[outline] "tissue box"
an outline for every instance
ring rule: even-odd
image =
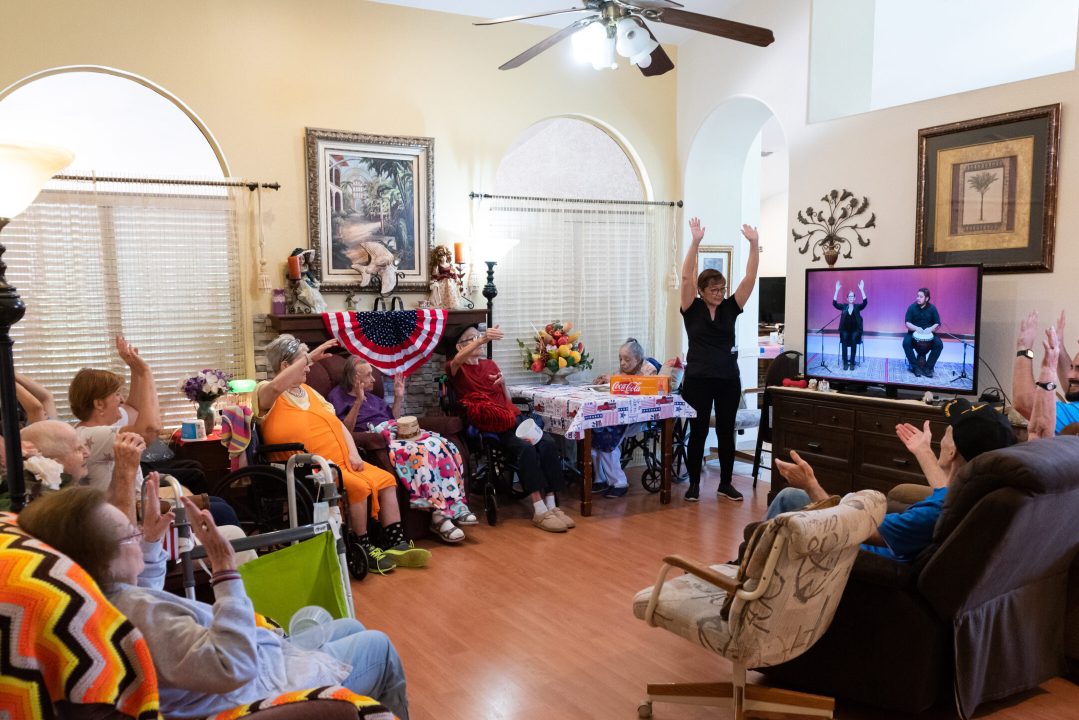
[[[646,376],[614,375],[610,379],[610,393],[618,395],[653,395],[668,394],[670,390],[670,377],[660,375]]]

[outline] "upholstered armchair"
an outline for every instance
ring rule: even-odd
[[[783,514],[761,524],[750,539],[742,564],[705,566],[674,555],[666,558],[654,587],[640,591],[633,600],[634,615],[653,626],[661,627],[732,661],[733,683],[648,684],[648,697],[639,707],[640,718],[650,717],[653,701],[733,706],[737,720],[748,714],[766,712],[832,717],[834,699],[746,684],[746,669],[781,663],[806,651],[827,630],[862,542],[869,537],[884,517],[885,497],[877,491],[865,490],[847,495],[834,507]],[[666,579],[671,567],[686,571],[671,581]]]

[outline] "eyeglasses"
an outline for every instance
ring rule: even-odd
[[[117,541],[119,545],[133,544],[141,540],[143,536],[142,530],[139,530],[129,535],[125,536],[121,538]]]
[[[721,294],[725,294],[726,290],[726,285],[710,285],[705,288],[705,292],[717,292]]]

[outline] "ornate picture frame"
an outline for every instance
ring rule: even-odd
[[[434,207],[433,138],[376,135],[306,127],[305,136],[309,245],[316,253],[313,269],[324,293],[380,292],[379,278],[372,276],[367,284],[361,286],[361,274],[357,268],[371,262],[372,255],[388,257],[383,248],[391,253],[397,265],[397,292],[424,292],[428,289],[429,259],[434,240]]]
[[[918,266],[952,263],[983,263],[985,273],[1049,272],[1053,271],[1060,127],[1060,104],[1055,104],[919,130],[915,262]]]
[[[720,271],[726,279],[728,284],[728,294],[733,293],[733,288],[737,286],[735,280],[732,276],[732,268],[733,246],[703,246],[698,247],[697,266],[697,276],[706,269],[715,269]]]

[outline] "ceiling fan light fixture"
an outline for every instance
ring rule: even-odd
[[[648,67],[651,62],[651,54],[659,44],[651,36],[647,29],[635,19],[625,16],[616,22],[617,49],[618,54],[630,59],[632,63],[640,67]]]
[[[609,38],[602,22],[593,22],[572,35],[571,41],[573,46],[574,56],[578,62],[591,64],[597,70],[615,67],[615,38]]]

